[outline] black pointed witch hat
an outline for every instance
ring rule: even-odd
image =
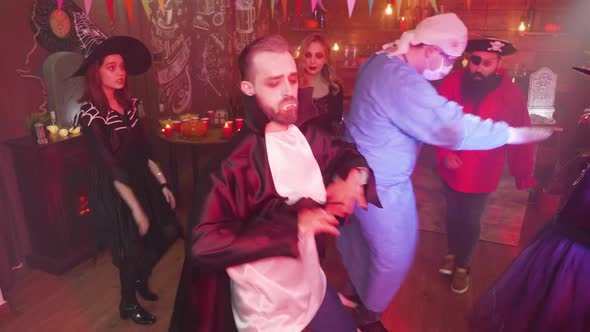
[[[151,64],[151,55],[148,49],[142,42],[135,38],[127,36],[119,36],[107,37],[85,13],[81,12],[74,12],[74,17],[75,31],[80,41],[81,46],[85,59],[73,76],[84,76],[89,66],[89,65],[108,55],[115,54],[119,54],[123,57],[128,75],[137,75],[143,73],[148,70]]]

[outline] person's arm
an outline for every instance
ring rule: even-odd
[[[536,185],[536,181],[533,176],[534,166],[534,154],[535,148],[534,144],[528,144],[524,145],[508,145],[507,150],[508,164],[511,174],[514,178],[517,189],[522,190],[528,189]],[[521,93],[519,93],[511,98],[513,102],[512,112],[510,115],[511,119],[508,121],[511,126],[518,127],[530,127],[531,125],[525,96]]]
[[[316,160],[322,171],[323,178],[327,180],[325,183],[328,191],[328,200],[332,199],[333,193],[338,192],[338,188],[345,188],[351,183],[345,185],[339,181],[347,182],[349,180],[361,187],[359,192],[362,197],[358,196],[356,192],[343,193],[346,197],[349,193],[353,199],[362,207],[366,207],[366,201],[376,206],[382,207],[377,195],[374,175],[366,160],[357,149],[355,144],[345,142],[338,138],[335,138],[323,131],[315,129],[314,122],[312,121],[301,128],[311,146]],[[343,186],[332,187],[336,183],[340,183]]]
[[[195,209],[190,218],[194,221],[189,238],[189,253],[192,263],[205,270],[217,270],[269,257],[279,256],[298,257],[298,226],[296,209],[287,205],[284,198],[275,193],[273,183],[265,178],[267,174],[249,159],[248,163],[250,170],[246,170],[246,163],[233,163],[226,160],[221,164],[219,169],[204,177],[195,194]]]
[[[162,192],[167,202],[173,210],[176,206],[176,201],[174,196],[167,182],[166,178],[164,174],[158,165],[152,160],[148,158],[148,167],[153,175],[160,184],[162,188]]]
[[[115,180],[113,184],[116,190],[119,194],[123,200],[128,206],[137,225],[139,234],[143,236],[148,232],[150,225],[149,220],[131,188],[119,181]]]
[[[391,82],[385,82],[380,84],[388,84],[389,88],[395,90],[389,94],[383,94],[381,102],[389,120],[403,132],[421,142],[454,150],[479,150],[492,149],[506,144],[509,139],[509,126],[504,122],[494,122],[490,120],[483,120],[476,116],[463,113],[461,106],[444,98],[425,80],[418,76],[407,74],[403,85],[391,78]]]
[[[536,142],[546,139],[553,133],[550,129],[522,127],[510,127],[506,122],[494,122],[488,119],[484,120],[476,116],[462,112],[462,107],[437,94],[436,90],[423,78],[415,74],[395,79],[390,76],[385,76],[384,82],[378,82],[385,85],[391,89],[397,89],[388,94],[383,92],[375,102],[383,103],[382,108],[386,110],[384,115],[396,126],[408,135],[421,142],[454,150],[488,150],[507,144],[520,144]]]

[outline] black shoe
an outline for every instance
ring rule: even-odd
[[[156,321],[156,317],[152,315],[138,304],[137,303],[126,305],[122,302],[120,306],[120,315],[121,319],[125,320],[131,318],[134,322],[138,324],[147,325],[154,324]]]
[[[361,332],[388,332],[388,331],[381,322],[382,321],[377,321],[372,323],[364,325],[359,325],[358,328]]]
[[[138,293],[143,299],[151,301],[156,301],[159,299],[158,295],[149,289],[147,281],[141,280],[136,280],[136,289]]]

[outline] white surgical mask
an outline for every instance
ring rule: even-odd
[[[435,70],[425,69],[422,74],[424,78],[430,81],[432,81],[439,80],[443,78],[450,72],[452,68],[452,64],[447,66],[444,65],[444,58],[441,58],[441,64],[439,68]]]

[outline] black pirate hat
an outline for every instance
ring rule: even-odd
[[[511,42],[492,37],[485,37],[487,38],[475,39],[469,40],[466,48],[466,52],[473,52],[477,51],[488,52],[496,53],[501,56],[505,56],[510,55],[516,52],[517,50]]]
[[[102,57],[113,54],[120,54],[124,60],[128,75],[137,75],[146,72],[151,64],[151,55],[149,51],[143,43],[137,39],[127,36],[119,36],[107,37],[84,12],[74,12],[74,20],[76,33],[80,41],[85,58],[79,68],[72,76],[81,76],[85,75],[89,65],[97,61]]]

